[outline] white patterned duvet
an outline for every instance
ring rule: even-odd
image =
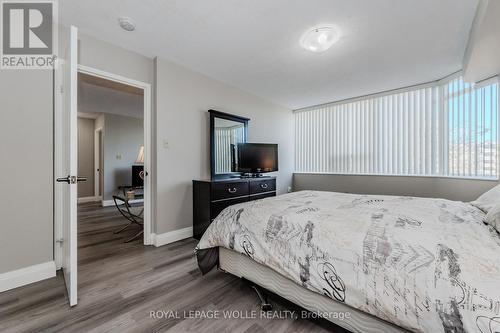
[[[355,195],[329,192],[302,191],[276,197],[235,205],[227,208],[216,218],[202,238],[197,249],[198,255],[213,248],[224,247],[245,254],[306,288],[415,332],[437,333],[462,332],[495,333],[500,331],[500,237],[494,230],[483,223],[484,213],[467,203],[446,200],[407,197]]]

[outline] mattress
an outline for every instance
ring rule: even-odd
[[[374,196],[312,191],[303,191],[228,207],[216,218],[198,244],[197,253],[201,269],[206,271],[218,263],[217,248],[222,247],[233,250],[270,269],[303,288],[410,331],[430,333],[467,332],[496,332],[500,308],[500,239],[496,231],[483,223],[484,213],[470,204],[440,199],[387,196]]]
[[[269,268],[254,261],[247,256],[231,250],[223,248],[219,248],[219,266],[221,270],[241,278],[244,278],[310,311],[317,318],[323,318],[352,332],[367,333],[400,333],[408,331],[383,321],[324,296],[305,289]]]

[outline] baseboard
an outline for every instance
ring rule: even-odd
[[[154,246],[158,247],[172,243],[181,240],[193,237],[193,227],[189,227],[181,229],[161,234],[152,234],[152,238]]]
[[[45,263],[39,264],[8,272],[0,274],[0,292],[2,292],[19,287],[36,282],[51,278],[56,276],[56,266],[54,261],[50,261]]]
[[[92,197],[84,197],[78,198],[78,202],[79,204],[82,203],[97,202],[101,201],[102,198],[99,196],[96,196]]]
[[[102,207],[105,207],[114,206],[115,204],[113,200],[102,200]],[[129,203],[132,204],[139,203],[143,203],[144,201],[144,199],[136,199],[132,200],[129,200]],[[119,202],[120,204],[120,201]]]

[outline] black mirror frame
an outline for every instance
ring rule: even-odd
[[[241,173],[237,172],[228,173],[224,174],[215,174],[215,138],[214,134],[215,124],[215,118],[219,118],[232,121],[239,122],[244,124],[244,139],[246,143],[248,139],[248,122],[251,120],[248,118],[242,117],[210,109],[208,111],[210,114],[210,157],[211,179],[213,180],[230,178],[232,176],[241,175]]]

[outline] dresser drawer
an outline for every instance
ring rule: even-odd
[[[250,190],[250,194],[255,194],[274,191],[276,190],[276,180],[274,179],[265,179],[263,180],[255,181],[251,181],[249,182]]]
[[[276,196],[276,192],[268,192],[266,193],[259,194],[255,194],[251,196],[250,195],[250,200],[258,200],[270,197],[274,197]]]
[[[212,202],[211,209],[211,220],[215,219],[224,209],[232,205],[238,204],[239,203],[243,203],[249,201],[249,200],[248,196],[241,198],[231,199],[214,202]]]
[[[212,183],[212,201],[238,197],[243,196],[248,196],[249,192],[249,187],[248,182],[218,182]]]

